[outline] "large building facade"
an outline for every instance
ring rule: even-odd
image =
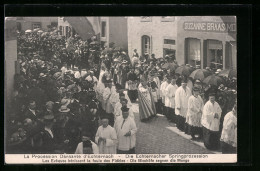
[[[177,39],[177,22],[175,21],[176,17],[128,17],[128,46],[129,56],[132,57],[132,54],[135,48],[137,52],[142,56],[146,54],[154,54],[157,58],[172,54],[176,55],[177,44],[176,46]]]
[[[100,35],[101,45],[103,46],[110,47],[113,43],[115,47],[119,47],[123,50],[127,51],[128,45],[127,47],[128,42],[127,33],[127,18],[125,17],[101,17],[100,20],[101,20],[100,27]],[[73,28],[69,23],[64,17],[59,17],[58,20],[58,27],[60,31],[61,35],[65,36],[67,38],[75,34],[75,30]]]
[[[178,26],[178,30],[177,57],[178,62],[182,64],[201,65],[201,68],[209,67],[217,69],[235,69],[237,64],[236,39],[236,17],[204,16],[189,16],[185,17],[177,17]]]
[[[156,58],[164,57],[166,55],[173,55],[179,64],[199,65],[203,68],[208,67],[225,69],[236,68],[236,21],[235,17],[205,16],[199,16],[175,17],[128,17],[128,51],[131,58],[134,49],[137,49],[137,51],[140,55],[149,54],[149,55],[154,54]]]

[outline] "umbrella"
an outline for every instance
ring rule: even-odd
[[[50,34],[47,32],[45,32],[41,34],[42,37]]]
[[[188,64],[184,65],[187,67],[188,67],[188,68],[191,73],[196,69],[194,68]]]
[[[89,44],[91,45],[95,45],[99,43],[96,41],[94,41]]]
[[[164,69],[169,69],[176,70],[178,67],[178,65],[174,63],[166,63],[161,67]]]
[[[50,33],[52,34],[56,34],[58,31],[59,30],[55,30]]]
[[[191,73],[189,77],[190,77],[195,80],[197,79],[201,80],[205,80],[203,79],[209,76],[210,75],[211,75],[209,71],[204,69],[197,69]]]
[[[220,71],[218,75],[219,76],[228,77],[226,78],[231,78],[236,77],[237,79],[237,70],[233,69],[225,69],[221,71]]]
[[[223,83],[223,81],[221,77],[217,76],[214,74],[212,75],[211,75],[205,78],[203,82],[204,83],[209,85],[213,85],[218,86],[222,83]]]
[[[186,66],[182,66],[178,67],[175,71],[175,73],[177,73],[181,75],[189,77],[187,76],[189,76],[191,72],[190,67]]]
[[[32,31],[35,32],[36,32],[40,30],[40,28],[36,28]]]
[[[31,30],[26,30],[25,33],[31,33],[33,31]]]

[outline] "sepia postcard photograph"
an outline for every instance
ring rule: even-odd
[[[61,164],[114,163],[237,163],[237,16],[55,16],[14,16],[5,18],[5,128],[5,164]]]

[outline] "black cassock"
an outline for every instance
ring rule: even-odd
[[[128,84],[129,89],[128,91],[128,95],[130,99],[132,102],[136,100],[138,96],[138,92],[136,88],[131,88],[131,86],[132,85]],[[135,73],[129,72],[127,75],[127,81],[131,81],[134,82],[138,80],[137,75]],[[134,86],[137,87],[137,85]],[[135,82],[134,84],[136,84]]]

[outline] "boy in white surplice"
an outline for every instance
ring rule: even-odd
[[[197,87],[193,87],[193,95],[191,96],[190,97],[188,101],[188,109],[186,117],[187,129],[187,133],[192,136],[192,139],[195,140],[202,138],[202,130],[201,119],[204,103],[203,105],[203,101],[199,94],[200,93],[200,89]],[[195,136],[198,135],[198,137]]]
[[[186,116],[188,108],[188,100],[191,95],[191,91],[187,86],[187,79],[183,78],[182,81],[181,86],[176,90],[175,97],[175,111],[177,123],[177,128],[182,131],[185,131],[185,124]]]

